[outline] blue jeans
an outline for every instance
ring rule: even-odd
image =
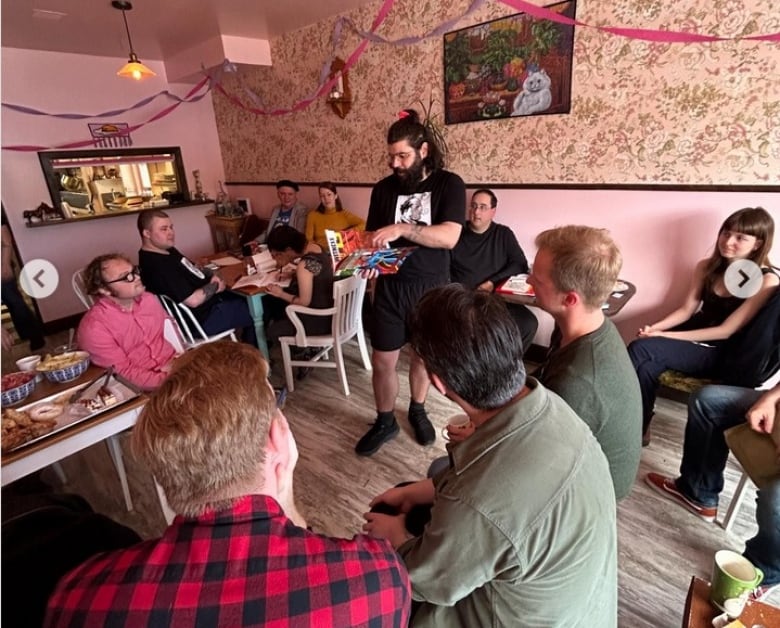
[[[672,369],[697,377],[714,376],[721,352],[718,346],[708,346],[688,341],[657,337],[636,339],[628,345],[629,356],[637,373],[642,397],[643,433],[647,431],[653,415],[659,376],[666,370]]]
[[[210,336],[234,328],[242,330],[242,341],[257,347],[257,339],[253,320],[250,313],[246,299],[242,296],[230,293],[220,293],[218,302],[213,305],[204,319],[200,321],[204,331]]]
[[[756,515],[758,530],[756,536],[746,542],[744,554],[752,563],[764,572],[764,580],[762,584],[769,585],[780,584],[780,478],[778,480],[758,491],[757,498]]]
[[[761,395],[761,391],[731,386],[714,385],[705,387],[691,395],[679,477],[676,481],[677,488],[692,500],[708,507],[717,506],[719,494],[723,487],[723,475],[729,452],[724,435],[726,429],[745,422],[745,414]],[[745,556],[764,572],[766,585],[780,582],[780,480],[758,491],[756,514],[759,529],[755,537],[746,542]]]

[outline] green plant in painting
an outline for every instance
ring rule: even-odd
[[[531,26],[531,33],[532,37],[529,45],[531,60],[537,61],[548,54],[558,43],[560,36],[560,31],[554,23],[548,20],[536,20]]]
[[[465,79],[468,73],[468,65],[471,61],[471,53],[468,39],[464,32],[458,32],[450,39],[445,41],[444,50],[445,68],[445,80],[449,83],[460,83]]]
[[[491,73],[498,75],[502,75],[504,65],[516,56],[523,56],[519,52],[515,42],[516,32],[510,29],[498,29],[490,32],[486,39],[485,49],[482,56],[482,63],[490,69]]]

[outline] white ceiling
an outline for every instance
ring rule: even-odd
[[[132,0],[133,9],[126,14],[135,51],[141,60],[163,60],[218,35],[226,35],[259,39],[269,39],[335,15],[342,15],[355,8],[366,4],[371,0]],[[6,47],[105,56],[127,56],[129,49],[121,12],[111,6],[110,0],[2,0],[1,28],[2,46]]]

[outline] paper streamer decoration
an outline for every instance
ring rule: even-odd
[[[330,92],[339,77],[328,78],[330,65],[341,37],[344,25],[350,28],[363,39],[347,59],[343,71],[350,69],[362,55],[369,43],[399,46],[416,44],[426,39],[444,34],[458,22],[483,6],[485,0],[474,0],[466,11],[458,17],[449,19],[422,36],[413,36],[392,40],[378,36],[375,32],[390,12],[396,0],[385,0],[373,22],[369,31],[360,30],[351,19],[342,17],[337,19],[331,39],[332,52],[329,59],[323,64],[319,84],[310,95],[296,102],[292,107],[269,109],[264,106],[262,99],[248,88],[244,88],[244,94],[255,106],[247,106],[237,97],[227,92],[220,81],[222,71],[236,71],[227,59],[216,76],[206,73],[206,77],[182,99],[166,90],[141,100],[127,108],[92,114],[68,113],[52,114],[26,106],[2,103],[2,107],[30,115],[43,115],[67,119],[79,119],[103,117],[115,117],[144,106],[162,95],[177,101],[174,105],[168,107],[146,121],[128,129],[128,133],[166,116],[183,103],[200,101],[211,89],[216,89],[235,105],[257,115],[284,115],[305,109],[317,98]],[[550,9],[522,0],[499,0],[504,4],[539,19],[545,19],[563,24],[595,29],[626,38],[665,43],[707,43],[740,39],[756,41],[780,42],[780,32],[739,37],[721,37],[690,32],[607,26],[596,26],[561,15]],[[2,150],[33,151],[42,150],[47,147],[33,146],[3,146]],[[94,139],[66,144],[48,148],[75,148],[96,143]],[[210,83],[209,90],[198,96],[193,96],[206,82]]]

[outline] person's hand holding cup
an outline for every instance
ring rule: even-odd
[[[450,418],[447,425],[443,428],[441,433],[443,438],[448,441],[455,443],[461,442],[469,437],[475,431],[475,427],[469,417],[463,413]]]

